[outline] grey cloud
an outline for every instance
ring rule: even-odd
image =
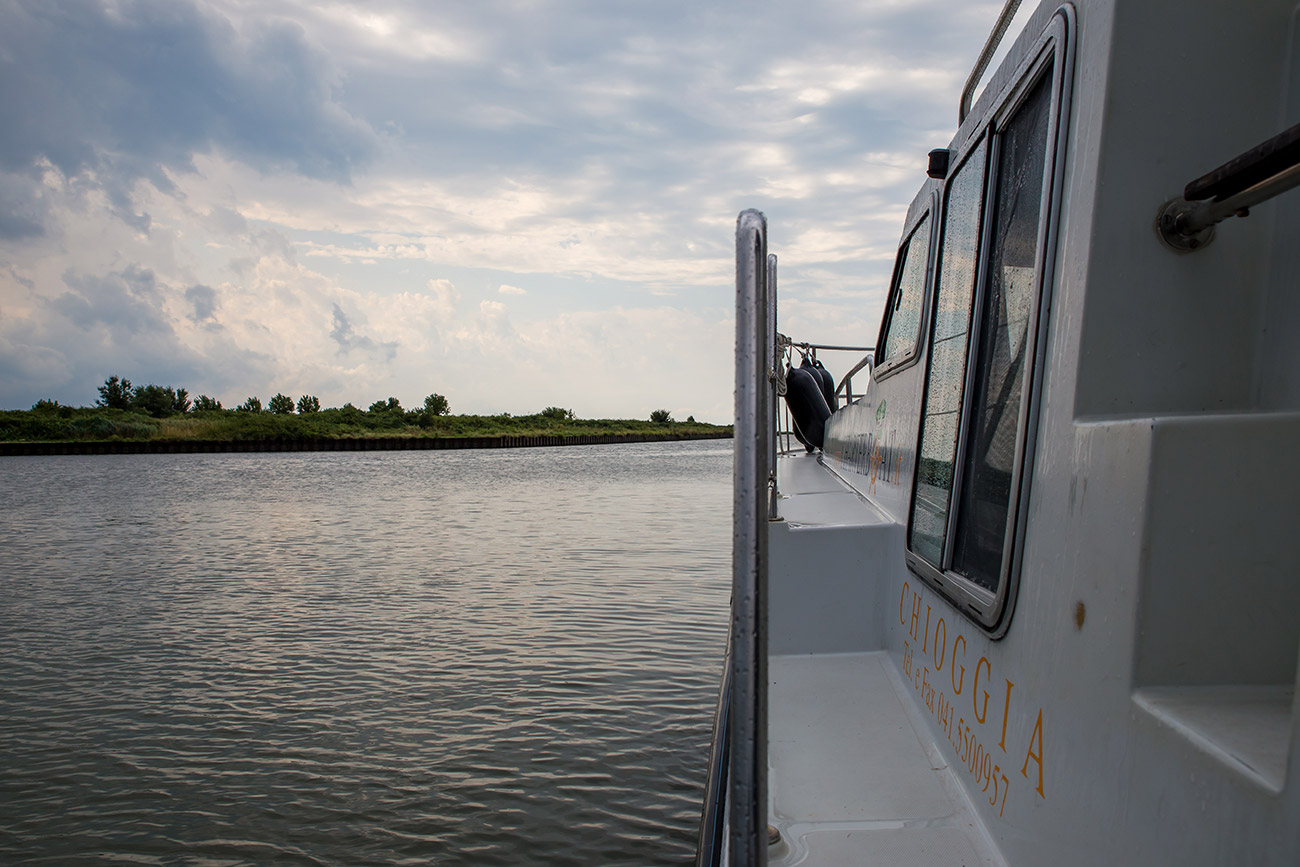
[[[191,303],[193,310],[189,317],[193,322],[200,323],[214,319],[214,315],[218,306],[216,292],[210,287],[199,283],[188,288],[185,292],[186,299]]]
[[[386,361],[392,361],[396,356],[398,344],[394,342],[378,342],[369,337],[356,333],[350,320],[339,305],[335,303],[332,311],[333,327],[328,336],[338,344],[340,355],[356,350],[364,352],[374,353]]]
[[[23,240],[44,234],[44,228],[41,222],[18,213],[0,211],[0,239],[7,240]]]
[[[174,331],[159,310],[162,299],[160,288],[152,271],[132,265],[121,271],[100,277],[76,273],[65,274],[64,281],[71,289],[48,302],[50,307],[85,332],[102,327],[119,336],[148,332],[171,335]]]
[[[153,270],[136,264],[103,275],[68,270],[63,276],[64,291],[38,305],[28,315],[0,316],[0,407],[25,407],[41,397],[57,397],[60,401],[89,404],[95,400],[95,387],[111,373],[123,374],[137,383],[170,383],[188,388],[193,393],[217,393],[230,382],[265,379],[274,361],[253,349],[239,346],[214,331],[215,342],[201,352],[180,338],[164,308],[168,300],[183,293],[158,279]],[[201,284],[183,294],[197,307],[209,300]],[[211,302],[214,315],[218,308],[214,292]],[[24,286],[33,282],[14,275]]]
[[[238,211],[222,206],[214,206],[205,220],[207,228],[216,233],[227,235],[238,235],[247,232],[247,222]]]
[[[648,151],[664,143],[674,152],[736,139],[739,123],[774,125],[782,119],[752,112],[762,101],[740,88],[756,83],[767,69],[787,61],[827,64],[889,58],[893,33],[933,34],[933,15],[955,15],[940,2],[895,4],[697,2],[677,0],[638,4],[562,0],[527,4],[485,1],[471,4],[382,3],[421,27],[473,34],[487,49],[476,62],[420,63],[420,89],[408,86],[412,71],[400,55],[378,60],[348,82],[356,105],[376,127],[398,118],[404,130],[427,146],[431,164],[456,166],[467,159],[515,167],[528,163],[547,170],[573,169],[593,157],[659,166]],[[951,64],[951,45],[931,36],[923,53],[898,66]]]
[[[30,290],[34,290],[36,287],[35,281],[20,274],[11,264],[7,268],[8,275],[19,284]]]
[[[39,237],[45,234],[46,205],[42,199],[39,180],[30,172],[18,173],[0,172],[0,241],[16,241]]]
[[[337,101],[341,79],[325,55],[311,45],[298,24],[252,16],[237,30],[228,19],[188,1],[128,0],[115,4],[18,0],[0,5],[0,113],[7,120],[0,130],[0,168],[22,172],[44,157],[70,178],[90,169],[121,217],[137,228],[148,228],[148,216],[133,211],[129,190],[135,179],[146,178],[166,193],[172,188],[162,169],[192,170],[192,155],[217,148],[262,169],[289,169],[317,178],[344,181],[373,155],[378,142],[372,130],[352,116]]]
[[[270,229],[260,229],[246,233],[244,240],[245,244],[242,248],[246,255],[232,257],[228,263],[229,269],[242,278],[249,277],[263,260],[279,261],[291,265],[297,263],[297,252],[292,242],[284,233]]]

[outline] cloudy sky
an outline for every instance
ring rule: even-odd
[[[924,178],[925,154],[952,137],[959,89],[1002,3],[960,0],[372,0],[0,0],[0,408],[27,408],[40,397],[88,406],[109,373],[211,395],[232,407],[248,396],[316,394],[326,406],[397,396],[409,408],[434,391],[447,395],[454,412],[527,413],[558,404],[584,417],[645,417],[654,407],[719,423],[731,420],[734,220],[745,206],[764,209],[781,266],[781,330],[799,339],[871,344],[905,207]]]

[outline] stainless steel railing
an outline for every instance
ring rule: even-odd
[[[731,649],[728,641],[710,745],[708,772],[697,846],[696,867],[719,867],[722,861],[727,830],[726,792],[729,782],[730,751],[729,746],[730,729],[731,665]]]
[[[963,87],[959,102],[959,123],[964,122],[970,110],[976,89],[1021,4],[1022,0],[1007,0],[976,62]]]
[[[735,410],[733,450],[733,551],[731,619],[723,681],[715,717],[705,801],[702,812],[696,864],[700,867],[766,865],[767,837],[766,749],[767,745],[767,658],[766,654],[767,528],[771,509],[775,509],[775,411],[777,395],[776,367],[781,357],[776,351],[775,308],[776,257],[768,257],[766,219],[760,211],[748,210],[739,215],[736,232],[736,299]]]
[[[731,672],[727,847],[730,865],[764,867],[767,853],[767,610],[767,542],[774,389],[769,373],[775,357],[772,344],[775,332],[771,325],[766,219],[759,211],[747,210],[738,217],[736,243],[736,343],[733,493],[733,568],[731,640]]]
[[[768,518],[774,521],[778,516],[778,493],[776,471],[778,448],[778,414],[784,385],[779,376],[783,354],[777,329],[777,255],[769,253],[767,257],[767,337],[765,356],[768,360],[767,380],[769,384],[768,407],[768,465],[769,471],[768,494],[769,505]]]
[[[777,519],[776,469],[784,362],[792,349],[867,352],[872,348],[793,342],[776,330],[777,258],[767,252],[767,219],[757,210],[747,210],[738,217],[736,235],[736,322],[733,499],[732,607],[726,664],[715,717],[705,801],[701,817],[697,867],[766,865],[767,855],[767,542],[769,521]],[[788,448],[791,425],[788,411],[784,414]],[[867,363],[867,358],[849,376]]]
[[[852,377],[866,367],[869,377],[874,363],[873,357],[874,347],[865,347],[858,350],[868,353],[853,367],[849,370],[841,380],[837,388],[837,394],[842,394],[842,399],[846,404],[864,396],[865,392],[854,394],[852,387]]]
[[[867,368],[869,374],[873,359],[874,347],[802,342],[792,340],[784,334],[777,333],[775,348],[777,359],[774,363],[777,368],[781,367],[782,361],[794,362],[793,355],[795,351],[823,351],[865,353],[850,371],[841,379],[836,388],[840,406],[844,406],[864,396],[864,392],[853,392],[852,380],[862,369]],[[783,401],[777,401],[774,411],[775,437],[779,454],[797,454],[805,447],[796,440],[789,412]],[[783,388],[779,393],[784,394]]]

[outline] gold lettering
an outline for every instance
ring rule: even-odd
[[[902,592],[900,599],[900,605],[899,609],[900,615],[900,625],[906,625],[904,614],[904,608],[906,597],[910,588],[909,583],[905,581],[903,585]]]
[[[972,698],[972,703],[976,720],[981,724],[985,724],[989,694],[986,689],[984,693],[983,707],[981,708],[975,695],[979,692],[980,674],[980,667],[984,665],[989,671],[991,677],[991,665],[986,657],[982,656],[977,664],[974,679],[974,686]]]
[[[919,593],[913,591],[912,614],[910,633],[913,639],[917,638],[916,634],[919,617],[919,613],[921,602]]]
[[[931,612],[931,607],[927,603],[926,610],[927,614],[924,634],[923,639],[923,647],[922,649],[923,653],[928,651],[929,628]]]
[[[935,632],[935,641],[934,654],[936,673],[942,670],[946,657],[946,625],[943,617],[940,617],[936,623]],[[940,639],[940,632],[941,628],[944,636]]]
[[[961,675],[960,680],[956,679],[957,670],[958,666],[956,661],[957,645],[959,641],[962,646],[964,659],[966,642],[963,634],[959,633],[954,640],[953,650],[954,662],[953,671],[951,677],[955,696],[961,695],[964,682],[964,674],[966,670],[963,664],[960,667]]]
[[[1032,733],[1025,760],[1022,769],[1022,775],[1028,779],[1027,768],[1030,759],[1034,760],[1038,769],[1038,780],[1036,789],[1040,796],[1045,799],[1043,783],[1043,751],[1042,728],[1042,709],[1038,713],[1036,724]],[[1033,751],[1037,748],[1037,754]]]
[[[1005,680],[1007,685],[1004,704],[1004,712],[1002,726],[1001,738],[999,745],[1003,752],[1006,752],[1005,742],[1007,723],[1009,715],[1009,705],[1010,693],[1013,687],[1013,683],[1008,679]]]

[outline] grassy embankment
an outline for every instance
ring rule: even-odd
[[[182,441],[235,441],[313,438],[420,437],[569,436],[595,434],[717,434],[731,427],[692,422],[656,422],[620,419],[562,419],[540,414],[520,416],[429,415],[418,412],[369,412],[350,407],[329,409],[299,415],[227,410],[189,413],[160,418],[129,410],[62,407],[46,410],[0,411],[0,442]]]

